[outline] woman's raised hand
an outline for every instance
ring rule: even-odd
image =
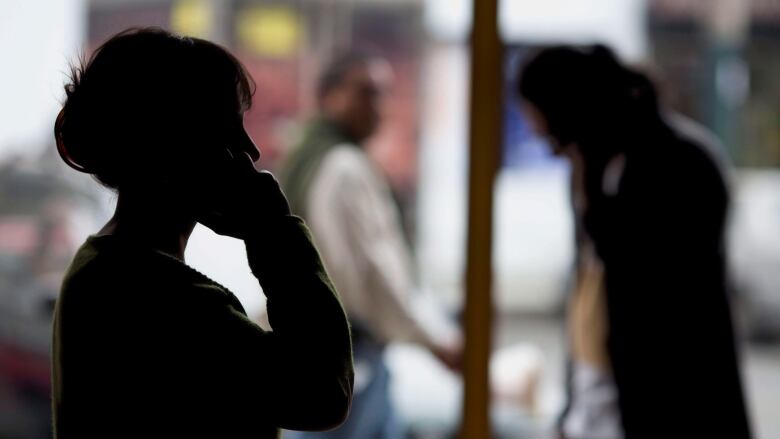
[[[230,165],[217,170],[219,174],[215,184],[206,191],[203,210],[197,221],[219,234],[243,240],[250,236],[266,232],[273,233],[270,229],[283,217],[290,214],[289,204],[277,181],[269,171],[257,171],[252,160],[248,153],[242,152],[232,157]]]

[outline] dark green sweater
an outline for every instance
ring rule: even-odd
[[[345,418],[351,398],[353,374],[350,337],[346,317],[302,220],[291,216],[284,219],[275,230],[245,241],[249,264],[268,298],[268,313],[273,332],[266,332],[249,320],[237,298],[225,288],[172,257],[111,235],[90,237],[76,255],[65,278],[55,313],[53,347],[53,402],[55,435],[60,438],[107,437],[163,437],[276,438],[279,428],[310,430],[333,428]]]

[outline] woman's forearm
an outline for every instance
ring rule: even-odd
[[[291,388],[290,398],[305,397],[314,412],[323,408],[336,409],[329,420],[338,424],[346,413],[352,393],[353,367],[349,324],[336,292],[326,273],[317,251],[302,220],[292,216],[286,216],[271,229],[244,240],[251,269],[260,282],[268,299],[267,305],[269,321],[281,355],[288,366],[285,372],[293,375],[293,381],[300,384],[300,389]],[[302,400],[298,399],[295,403],[301,408]]]

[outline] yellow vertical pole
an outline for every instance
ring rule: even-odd
[[[465,347],[464,370],[464,395],[461,439],[489,439],[491,435],[489,412],[490,397],[488,366],[491,349],[492,294],[492,245],[493,187],[500,156],[502,109],[501,104],[502,86],[502,49],[498,33],[498,0],[473,0],[473,26],[471,38],[470,139],[467,257],[465,313],[464,319]]]

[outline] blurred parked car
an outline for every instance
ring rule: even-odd
[[[62,278],[72,256],[84,238],[86,228],[91,227],[98,209],[97,199],[89,193],[79,191],[74,183],[61,177],[51,161],[12,159],[0,165],[0,438],[27,438],[50,437],[50,358],[51,316]]]
[[[753,341],[780,341],[780,322],[777,318],[780,313],[780,171],[772,170],[742,170],[738,173],[735,184],[730,240],[731,259],[734,285],[741,304],[744,321],[748,334]]]

